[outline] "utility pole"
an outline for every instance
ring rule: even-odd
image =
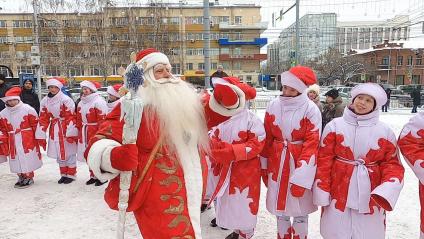
[[[35,37],[34,42],[34,46],[31,52],[31,53],[36,55],[32,57],[32,64],[36,66],[37,72],[37,80],[38,96],[41,101],[42,96],[41,93],[41,56],[39,49],[40,49],[39,42],[39,34],[38,21],[39,7],[38,2],[37,0],[33,0],[33,13],[34,29]]]
[[[203,37],[204,43],[204,64],[205,88],[209,88],[210,86],[209,82],[210,62],[210,57],[209,53],[210,47],[210,25],[209,4],[209,0],[204,0],[204,21],[203,19],[204,27],[204,39]]]
[[[299,63],[299,59],[300,59],[299,55],[300,47],[300,37],[299,24],[300,26],[299,19],[299,4],[300,0],[296,0],[296,26],[295,24],[296,30],[296,40],[295,53],[295,57],[296,61],[295,64],[298,65]]]

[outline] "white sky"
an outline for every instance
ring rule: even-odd
[[[300,16],[309,13],[333,12],[337,14],[338,21],[364,21],[385,20],[393,17],[396,15],[410,15],[410,22],[415,23],[424,20],[424,0],[329,0],[300,0]],[[276,28],[272,28],[271,22],[272,12],[277,17],[281,8],[285,10],[295,3],[295,0],[219,0],[220,4],[252,3],[262,6],[261,12],[262,20],[269,23],[268,29],[263,35],[263,37],[268,37],[270,43],[277,38],[282,29],[292,24],[295,20],[295,9],[290,10],[283,18],[282,21],[276,21]],[[32,12],[31,0],[0,0],[0,5],[3,9],[0,12]],[[417,25],[412,29],[411,36],[421,33],[421,25]],[[120,1],[115,0],[116,3],[131,2],[134,4],[147,1],[139,0]],[[203,4],[203,0],[186,0],[189,3]],[[178,0],[164,0],[164,2],[178,2]],[[417,39],[424,40],[422,35]]]

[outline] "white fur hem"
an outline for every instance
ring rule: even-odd
[[[112,149],[121,145],[117,142],[113,140],[107,139],[101,139],[93,144],[90,149],[87,159],[87,163],[89,167],[97,178],[102,181],[110,180],[114,178],[119,175],[119,171],[115,169],[111,166],[111,161],[110,155]]]
[[[371,193],[371,195],[378,195],[384,198],[390,205],[392,210],[394,209],[395,205],[400,194],[401,190],[403,187],[403,180],[401,183],[398,178],[392,178],[388,181],[384,182],[375,188]]]
[[[239,98],[239,104],[237,108],[231,107],[230,109],[222,106],[222,105],[217,102],[213,95],[211,96],[209,102],[210,109],[217,113],[224,116],[233,116],[245,108],[245,103],[246,101],[244,92],[238,87],[234,85],[225,83],[222,83],[222,85],[226,85],[230,87],[235,91]]]
[[[317,179],[314,184],[312,190],[313,199],[313,203],[318,206],[326,206],[330,205],[330,196],[329,192],[327,192],[318,187],[317,184],[322,181],[319,179]]]

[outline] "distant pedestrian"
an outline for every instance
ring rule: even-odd
[[[384,90],[386,91],[385,92],[387,97],[387,101],[382,107],[382,111],[384,112],[388,112],[388,110],[390,103],[391,90],[392,89],[388,88]]]
[[[218,71],[216,71],[211,75],[210,80],[210,86],[213,88],[212,78],[219,78],[228,77],[227,72],[226,74],[223,70],[223,66],[222,65],[218,65],[217,70]]]
[[[307,90],[307,94],[309,99],[313,101],[318,107],[320,111],[321,113],[322,111],[322,105],[320,101],[319,92],[320,94],[320,89],[319,85],[315,84],[312,84],[314,85],[309,86]]]
[[[0,98],[4,96],[6,92],[9,87],[7,83],[6,85],[6,79],[5,75],[1,74],[0,75]],[[5,103],[2,101],[0,101],[0,111],[2,111],[5,107]]]
[[[34,81],[30,79],[28,79],[23,82],[21,95],[20,95],[22,102],[27,104],[34,108],[37,113],[38,114],[39,114],[40,108],[40,101],[37,94],[35,93],[34,88]]]
[[[342,116],[345,106],[342,99],[339,95],[339,93],[337,89],[332,89],[325,94],[326,98],[326,103],[325,101],[322,113],[322,128],[324,128],[326,124],[332,120],[332,119],[337,118]]]
[[[421,106],[421,87],[419,84],[411,93],[411,97],[413,101],[413,107],[411,113],[417,113],[417,108],[420,104]]]

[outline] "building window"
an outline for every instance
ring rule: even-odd
[[[185,21],[187,25],[194,24],[203,24],[203,17],[201,16],[194,16],[192,17],[187,17],[186,16]]]
[[[204,63],[198,63],[198,70],[204,70]]]
[[[64,27],[80,27],[81,25],[81,21],[79,20],[64,20],[63,23]]]
[[[20,59],[29,58],[31,57],[31,52],[29,51],[16,51],[16,58]]]
[[[181,68],[179,63],[174,63],[176,64],[172,64],[172,73],[175,74],[181,74]]]
[[[128,18],[126,17],[114,17],[111,19],[112,25],[117,26],[127,26],[128,24]]]
[[[137,17],[136,20],[136,24],[139,25],[154,25],[154,21],[155,22],[153,17]]]
[[[412,78],[412,84],[421,84],[421,80],[420,79],[421,75],[413,75]]]
[[[407,65],[410,66],[412,65],[413,61],[413,57],[412,56],[408,56],[407,61]]]
[[[217,63],[211,63],[211,65],[210,69],[216,70],[217,68]]]
[[[35,67],[31,66],[18,66],[18,73],[35,73]]]
[[[234,19],[234,24],[238,25],[242,24],[242,16],[235,16]]]
[[[32,22],[30,21],[24,21],[16,20],[14,21],[13,22],[13,28],[32,28]]]
[[[89,20],[87,24],[88,26],[89,27],[101,27],[102,25],[102,20],[96,19],[91,19],[93,20]]]
[[[81,65],[77,65],[75,66],[69,66],[68,68],[68,72],[69,76],[77,76],[84,75],[83,67]]]
[[[9,52],[7,51],[0,51],[0,59],[7,59],[11,58]]]
[[[416,65],[422,65],[422,58],[416,58]]]
[[[94,75],[96,76],[103,75],[101,70],[100,66],[89,66],[89,75]]]
[[[404,85],[404,75],[396,75],[396,80],[395,84],[398,85]]]
[[[241,70],[241,66],[240,62],[234,62],[233,69],[234,70]]]
[[[68,43],[81,43],[82,41],[82,37],[80,36],[65,36],[65,42]]]
[[[31,36],[15,36],[15,43],[32,43],[33,41],[33,37]]]
[[[246,83],[251,83],[252,81],[252,76],[251,75],[247,75],[246,78]]]
[[[220,50],[220,54],[229,54],[230,51],[229,48],[221,48]]]
[[[8,36],[0,36],[0,44],[3,44],[8,42]]]
[[[0,20],[0,28],[5,28],[6,26],[6,21],[2,20]]]
[[[186,70],[193,70],[193,63],[186,63]]]
[[[397,59],[397,64],[398,66],[402,66],[403,64],[403,56],[398,56]]]
[[[382,58],[382,65],[388,66],[389,64],[389,56],[386,56]]]
[[[111,34],[111,41],[129,41],[129,34],[127,33],[123,33],[125,34]]]
[[[56,66],[45,66],[45,75],[50,76],[60,76],[60,67]]]

